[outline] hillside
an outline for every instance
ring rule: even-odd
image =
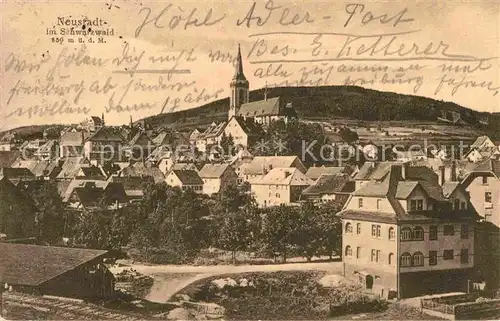
[[[268,98],[279,96],[292,103],[301,119],[326,119],[341,118],[365,121],[399,121],[438,122],[437,118],[448,118],[452,120],[461,119],[455,124],[468,125],[498,136],[497,129],[500,122],[500,115],[475,111],[461,106],[452,102],[446,102],[424,97],[399,94],[391,92],[384,92],[352,86],[325,86],[321,87],[281,87],[268,89]],[[229,106],[229,99],[225,98],[193,109],[148,117],[144,121],[154,127],[163,126],[173,127],[180,130],[189,129],[226,119]],[[263,99],[263,91],[261,89],[250,92],[250,101]],[[484,119],[488,120],[489,124],[484,124]]]
[[[407,95],[390,92],[384,92],[353,86],[324,86],[322,87],[280,87],[268,89],[268,98],[279,96],[292,103],[301,119],[318,120],[328,121],[333,119],[344,120],[346,124],[351,121],[382,122],[392,121],[401,122],[411,121],[415,127],[419,123],[444,123],[454,127],[469,127],[485,133],[496,139],[500,139],[500,113],[488,113],[475,111],[452,102],[446,102],[424,97]],[[139,121],[151,124],[153,128],[168,127],[183,131],[191,130],[197,127],[204,127],[211,123],[226,120],[229,106],[229,98],[224,98],[192,109],[151,116]],[[32,137],[41,135],[44,129],[53,125],[30,126],[9,130],[8,132],[17,133],[21,136],[27,136]],[[250,91],[250,101],[263,100],[263,89]]]

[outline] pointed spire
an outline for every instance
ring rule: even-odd
[[[102,126],[106,125],[105,124],[104,114],[103,112],[101,117],[102,121]]]
[[[238,51],[236,61],[235,72],[234,79],[246,79],[243,72],[243,67],[241,53],[241,48],[239,43],[238,46]]]
[[[130,129],[134,128],[133,127],[133,124],[132,115],[130,115]]]
[[[267,81],[265,83],[264,96],[264,100],[267,101],[267,94],[268,90]]]

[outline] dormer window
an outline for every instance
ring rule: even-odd
[[[410,200],[410,210],[413,211],[422,211],[423,209],[423,201],[422,199],[419,199],[415,200]]]

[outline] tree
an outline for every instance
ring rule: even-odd
[[[39,210],[36,216],[35,221],[36,236],[39,241],[51,244],[58,244],[62,241],[63,233],[64,235],[67,219],[67,214],[63,203],[55,182],[51,181],[44,181],[41,185],[35,188],[32,192],[32,197],[35,204]]]
[[[323,242],[321,227],[316,207],[311,202],[307,202],[300,207],[298,211],[296,226],[293,237],[293,243],[301,254],[306,257],[308,262],[310,262],[313,256],[316,255]]]
[[[275,255],[277,254],[282,256],[284,262],[286,262],[287,254],[292,242],[297,214],[297,208],[295,207],[282,205],[266,209],[264,213],[264,218],[262,234],[262,242],[266,249]]]
[[[341,253],[342,245],[342,225],[340,217],[336,215],[341,209],[341,204],[334,202],[328,202],[328,203],[320,205],[318,209],[318,213],[319,235],[321,235],[321,249],[332,259],[334,252],[338,254]]]
[[[247,248],[251,240],[251,229],[249,228],[250,220],[245,215],[244,211],[238,211],[234,213],[229,213],[223,216],[220,228],[218,242],[217,242],[220,247],[224,249],[232,252],[232,260],[234,264],[236,261],[236,252],[239,250],[243,250]]]

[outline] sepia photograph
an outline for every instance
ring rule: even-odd
[[[1,0],[0,13],[0,320],[500,320],[500,0],[337,0],[169,0]]]

